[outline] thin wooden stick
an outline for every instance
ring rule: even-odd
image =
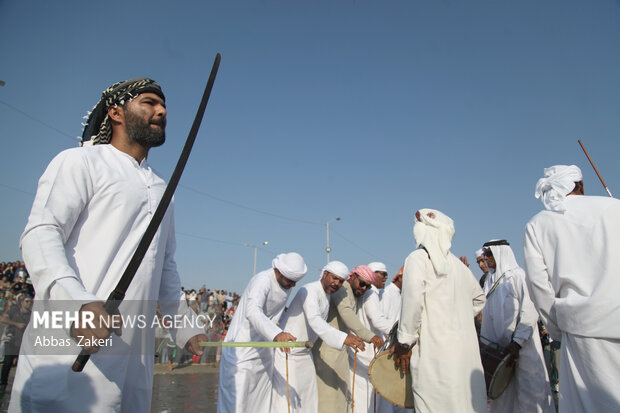
[[[289,385],[289,380],[288,361],[288,353],[285,354],[286,358],[286,371],[287,389],[287,401],[288,413],[290,413],[290,404]]]
[[[613,197],[610,191],[606,185],[603,179],[599,173],[596,167],[588,153],[583,144],[581,140],[578,140],[578,142],[587,157],[593,168],[599,179],[610,197],[614,198]]]
[[[356,347],[355,352],[354,362],[353,371],[353,375],[352,392],[351,396],[352,400],[352,413],[354,413],[354,392],[356,377],[356,365],[358,349]]]
[[[377,391],[375,387],[374,389],[374,413],[376,413],[377,409]],[[377,351],[376,347],[375,349],[374,347],[374,355],[376,358]]]

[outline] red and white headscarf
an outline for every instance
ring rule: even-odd
[[[365,281],[373,285],[376,279],[376,275],[374,271],[372,269],[365,265],[358,265],[350,272],[349,277],[349,278],[355,273]]]

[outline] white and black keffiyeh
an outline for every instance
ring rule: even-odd
[[[81,146],[90,145],[103,144],[110,143],[112,132],[111,126],[107,110],[114,105],[122,105],[136,97],[142,93],[155,93],[165,101],[165,97],[159,84],[153,80],[148,78],[134,78],[113,84],[102,92],[101,98],[89,115],[86,124],[85,122],[81,142]]]

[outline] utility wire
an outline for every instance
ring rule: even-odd
[[[36,195],[32,192],[27,191],[20,189],[4,184],[0,183],[0,186],[16,191],[33,196]]]
[[[0,99],[0,103],[1,103],[13,110],[34,121],[51,129],[55,131],[61,135],[70,139],[74,142],[79,142],[80,138],[72,136],[58,129],[53,126],[38,119],[24,111]]]
[[[333,232],[349,243],[367,254],[371,257],[376,258],[374,259],[379,259],[376,255],[370,252],[358,245],[354,242],[343,235],[336,230],[332,229]]]
[[[180,184],[179,187],[181,187],[192,192],[211,198],[221,202],[258,213],[289,221],[296,222],[313,225],[319,225],[323,226],[325,224],[321,223],[307,220],[280,215],[260,210],[240,204],[235,202],[220,198],[208,193]]]

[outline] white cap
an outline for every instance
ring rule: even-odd
[[[284,277],[295,282],[299,281],[307,273],[307,267],[302,256],[294,252],[279,254],[272,262],[272,267],[277,268]]]
[[[341,278],[345,279],[348,277],[349,273],[348,267],[343,263],[339,261],[332,261],[329,263],[324,267],[323,268],[323,272],[327,271]]]
[[[374,272],[386,272],[387,274],[387,269],[384,263],[378,262],[372,262],[368,264],[368,267]]]

